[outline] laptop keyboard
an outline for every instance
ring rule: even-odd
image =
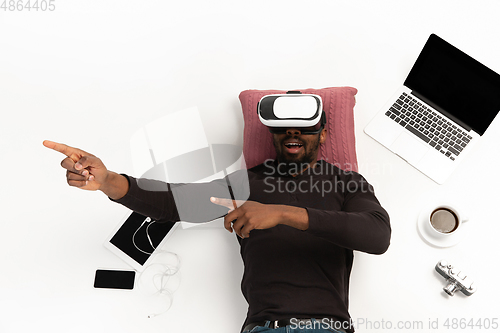
[[[472,138],[469,134],[458,127],[433,110],[424,105],[419,101],[404,92],[385,114],[389,117],[424,141],[432,147],[440,152],[453,161],[458,156],[470,141]]]

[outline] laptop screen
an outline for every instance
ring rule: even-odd
[[[467,129],[471,129],[482,135],[500,110],[500,75],[496,73],[437,36],[432,34],[429,38],[407,78],[404,84],[418,97],[445,114]]]

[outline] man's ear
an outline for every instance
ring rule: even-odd
[[[325,128],[321,131],[320,136],[320,144],[322,144],[326,141],[327,133],[327,129]]]

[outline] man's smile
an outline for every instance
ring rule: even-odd
[[[304,144],[298,140],[296,139],[291,139],[293,140],[288,140],[284,142],[284,146],[285,146],[287,152],[291,154],[297,154],[303,150],[303,148]]]

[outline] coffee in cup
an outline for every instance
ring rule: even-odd
[[[427,225],[430,232],[435,236],[441,238],[450,236],[456,234],[461,227],[462,223],[468,221],[468,218],[462,215],[453,205],[447,204],[441,204],[441,205],[434,206],[434,208],[428,211],[431,213],[427,216]]]
[[[460,224],[460,221],[456,213],[452,210],[448,208],[443,207],[439,207],[433,211],[430,216],[430,223],[433,229],[441,233],[445,234],[449,234],[453,232],[457,229]]]

